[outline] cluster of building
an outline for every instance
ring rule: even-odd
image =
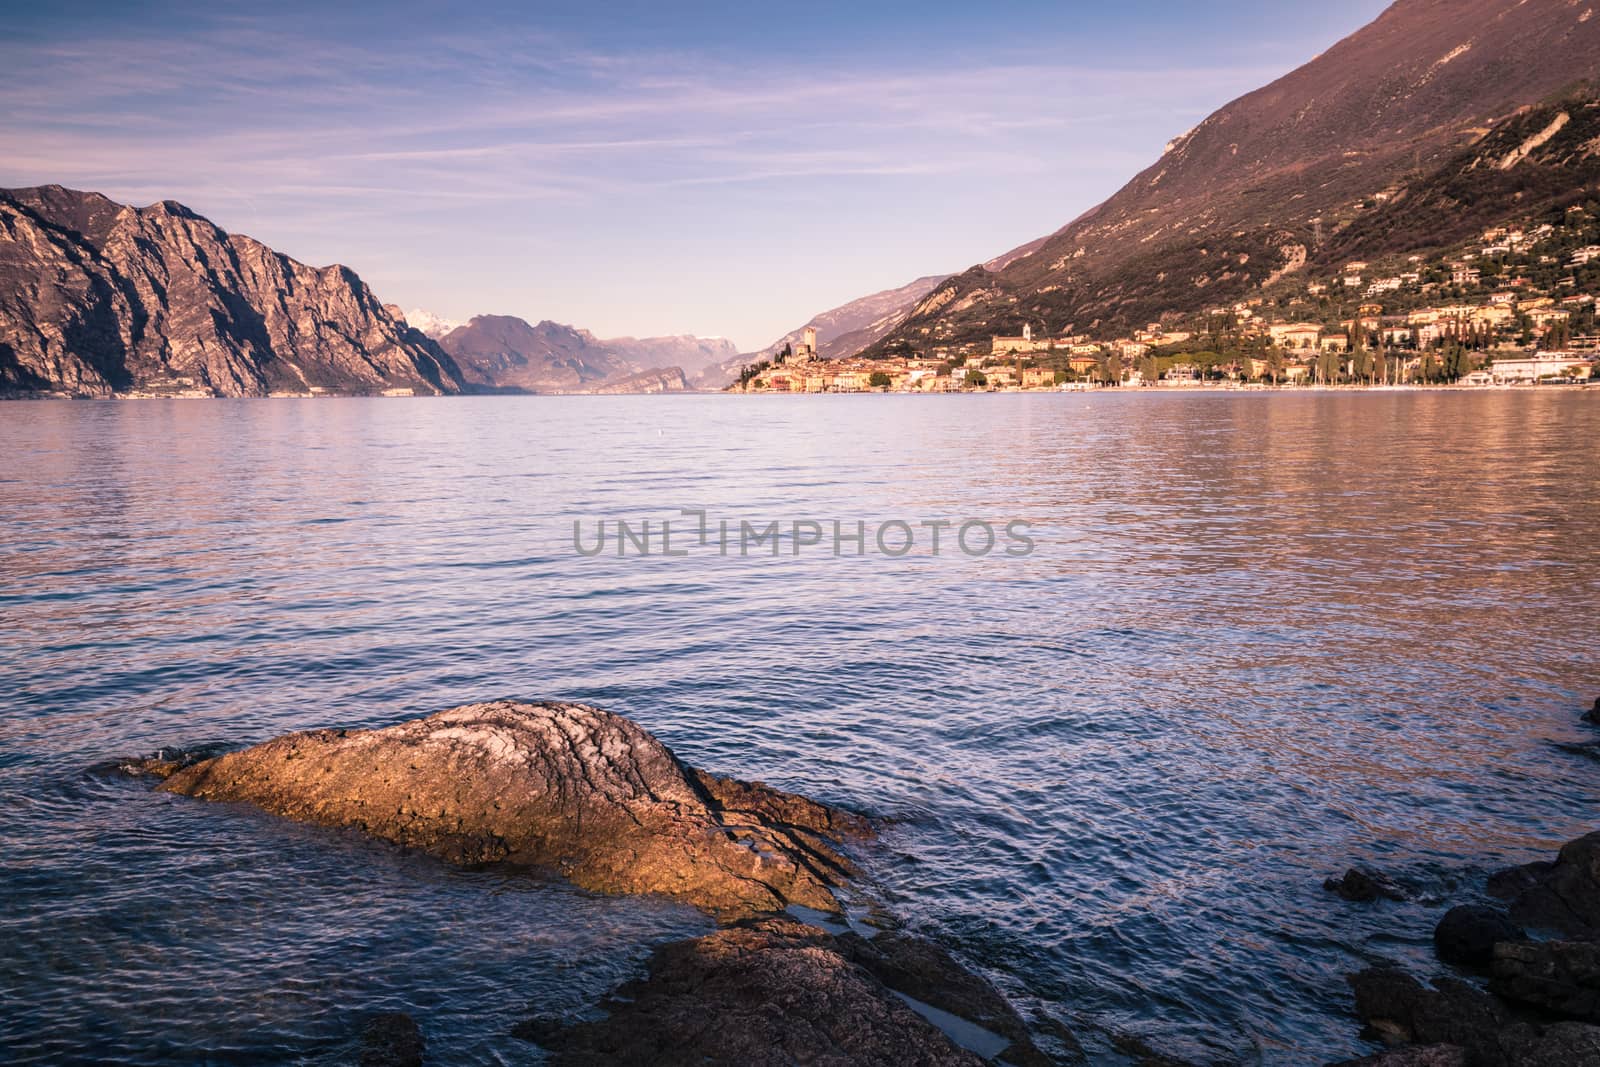
[[[1543,290],[1515,269],[1548,278],[1552,271],[1600,263],[1600,245],[1547,244],[1558,230],[1547,224],[1529,228],[1494,227],[1453,260],[1428,263],[1414,255],[1385,274],[1360,261],[1348,262],[1330,280],[1306,284],[1302,294],[1272,304],[1264,295],[1206,309],[1188,330],[1157,321],[1116,339],[1098,340],[1068,330],[1057,336],[1037,336],[1028,325],[1016,334],[992,335],[987,344],[935,344],[915,357],[824,360],[817,354],[815,329],[808,328],[796,349],[743,381],[745,391],[798,392],[950,392],[971,389],[1047,389],[1097,384],[1196,384],[1204,377],[1283,384],[1355,378],[1372,354],[1382,356],[1383,382],[1414,381],[1433,374],[1428,364],[1444,346],[1459,345],[1474,352],[1462,380],[1469,385],[1600,378],[1596,363],[1600,335],[1574,336],[1573,325],[1594,324],[1595,296],[1574,291],[1574,274]],[[1195,356],[1197,330],[1209,346],[1224,344],[1233,357],[1218,362],[1218,352],[1205,352],[1203,369]],[[1344,310],[1334,321],[1312,321],[1313,307]],[[1536,255],[1540,246],[1568,249],[1559,256]],[[1306,308],[1298,322],[1282,315],[1298,307]]]

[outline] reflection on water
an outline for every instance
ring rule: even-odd
[[[1075,1024],[1134,1030],[1174,1053],[1286,1063],[1359,1052],[1340,976],[1372,956],[1425,957],[1437,900],[1484,868],[1530,858],[1591,827],[1600,768],[1546,742],[1583,736],[1575,712],[1598,694],[1600,511],[1594,492],[1600,406],[1585,394],[1044,395],[935,398],[490,398],[444,401],[0,404],[0,811],[0,1047],[11,1060],[338,1059],[367,1011],[412,1010],[440,1063],[530,1058],[506,1030],[527,1009],[581,1011],[663,939],[704,927],[682,908],[455,870],[360,840],[166,796],[85,770],[105,758],[175,744],[251,741],[315,724],[380,724],[462,702],[508,696],[591,700],[635,717],[692,762],[898,818],[868,862],[876,893],[981,968],[1025,1006],[1046,1006]],[[573,519],[675,516],[683,506],[738,520],[1027,519],[1040,545],[1027,559],[792,557],[581,558],[570,548]],[[1332,900],[1319,882],[1356,861],[1379,865],[1423,890],[1423,904],[1371,908]]]

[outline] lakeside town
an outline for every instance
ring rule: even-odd
[[[1404,255],[1372,261],[1351,260],[1329,278],[1278,280],[1247,299],[1206,308],[1197,314],[1170,313],[1124,335],[1101,337],[1066,326],[1052,333],[1027,322],[981,341],[955,341],[928,329],[914,350],[877,357],[821,358],[815,328],[806,328],[800,341],[769,359],[746,366],[730,390],[747,393],[802,393],[1036,391],[1128,388],[1423,387],[1585,386],[1600,379],[1600,336],[1595,293],[1600,290],[1600,221],[1582,207],[1570,207],[1557,217],[1518,227],[1489,227],[1470,245],[1440,256]]]

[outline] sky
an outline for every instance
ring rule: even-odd
[[[6,4],[6,33],[0,41],[0,187],[57,183],[141,205],[169,198],[308,264],[346,263],[385,301],[459,320],[487,312],[570,323],[606,336],[725,335],[746,352],[760,348],[820,311],[923,275],[959,271],[1058,228],[1112,193],[1212,110],[1300,65],[1379,14],[1383,2],[1354,0],[1311,6],[1263,0],[1073,2],[697,3],[579,2],[467,5],[288,3],[260,9],[211,4]]]

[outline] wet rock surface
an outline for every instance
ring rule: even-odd
[[[1438,978],[1431,987],[1398,969],[1370,968],[1350,978],[1358,1016],[1368,1025],[1364,1035],[1390,1046],[1443,1044],[1469,1048],[1493,1045],[1499,1029],[1509,1022],[1509,1015],[1500,1001],[1464,980],[1448,977]]]
[[[1508,902],[1508,912],[1476,904],[1453,907],[1439,923],[1434,938],[1439,957],[1448,963],[1493,969],[1487,990],[1456,976],[1435,978],[1430,985],[1394,968],[1370,968],[1350,979],[1365,1037],[1392,1047],[1389,1051],[1344,1066],[1431,1067],[1435,1064],[1473,1067],[1594,1067],[1600,1060],[1600,968],[1600,832],[1567,843],[1556,858],[1501,871],[1487,880],[1489,893]],[[1530,941],[1520,925],[1566,934],[1567,941]]]
[[[144,768],[168,776],[160,789],[208,800],[242,802],[303,822],[351,828],[461,864],[509,863],[556,871],[585,889],[612,894],[654,893],[682,900],[725,918],[777,911],[792,903],[828,912],[838,910],[831,890],[848,878],[851,866],[836,846],[871,832],[864,818],[762,785],[724,779],[688,768],[647,731],[619,716],[584,704],[500,702],[463,706],[379,730],[309,730],[189,765]]]
[[[987,983],[961,968],[939,948],[905,935],[895,935],[881,948],[864,948],[856,934],[840,938],[787,917],[771,917],[728,927],[698,939],[666,945],[653,954],[645,977],[620,987],[604,1005],[606,1017],[569,1024],[536,1018],[517,1031],[546,1048],[557,1064],[596,1067],[618,1063],[767,1065],[978,1065],[991,1055],[1019,1065],[1054,1062],[1033,1046],[1019,1017]],[[974,999],[964,1027],[942,1020],[969,1049],[927,1019],[917,992],[959,1007],[965,996]],[[892,981],[914,986],[915,992],[899,988]]]
[[[1600,1023],[1600,942],[1546,942],[1541,943],[1506,943],[1495,946],[1490,990],[1508,999],[1538,1007],[1566,1018]]]
[[[1600,934],[1600,831],[1569,842],[1561,848],[1556,861],[1533,863],[1499,872],[1489,878],[1488,889],[1491,895],[1508,902],[1508,913],[1515,922],[1528,927],[1556,931],[1570,937],[1593,938]]]
[[[1324,889],[1352,902],[1367,902],[1383,899],[1402,901],[1407,900],[1407,894],[1401,887],[1383,874],[1362,868],[1352,867],[1338,878],[1329,878],[1324,881]]]
[[[1494,958],[1496,944],[1525,940],[1526,934],[1506,913],[1498,909],[1481,905],[1460,905],[1450,909],[1439,922],[1434,933],[1434,943],[1438,957],[1446,962],[1473,967],[1487,967]]]

